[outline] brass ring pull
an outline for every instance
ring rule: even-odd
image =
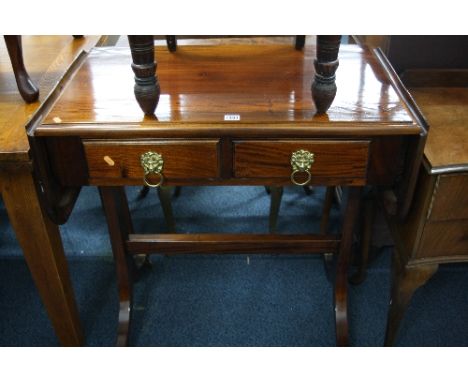
[[[308,184],[311,180],[311,174],[310,170],[311,166],[314,162],[314,154],[306,150],[301,149],[292,153],[291,158],[291,164],[292,168],[291,179],[292,183],[299,186],[303,186]],[[297,181],[295,177],[299,173],[303,173],[304,171],[307,175],[307,179],[302,182]]]
[[[155,152],[149,151],[141,155],[140,160],[141,164],[143,168],[144,172],[143,180],[145,185],[155,188],[161,186],[164,180],[164,177],[162,173],[164,162],[161,154]],[[160,180],[156,183],[152,183],[148,181],[147,176],[153,174],[158,175]]]
[[[164,177],[162,173],[155,172],[154,174],[159,175],[160,179],[159,180],[156,184],[150,183],[147,179],[147,174],[145,174],[143,178],[144,184],[148,186],[153,188],[157,188],[157,187],[161,186],[164,180]]]
[[[310,174],[309,170],[301,171],[303,170],[294,170],[291,175],[291,179],[292,183],[298,186],[302,186],[306,185],[310,182],[311,178],[311,172]],[[307,179],[303,182],[302,183],[295,180],[295,175],[302,172],[308,173],[307,174]]]

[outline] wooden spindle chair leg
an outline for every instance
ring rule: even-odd
[[[335,73],[339,65],[338,54],[341,40],[341,36],[317,36],[317,56],[314,62],[315,70],[315,75],[312,87],[312,95],[318,114],[323,114],[327,112],[335,97],[337,89],[335,81]]]
[[[167,35],[166,37],[166,41],[168,49],[171,52],[176,52],[177,48],[177,39],[175,35]]]
[[[160,86],[156,73],[157,65],[154,54],[154,43],[153,36],[147,35],[142,36],[128,36],[128,39],[132,56],[132,69],[135,75],[135,82],[134,91],[136,99],[141,108],[145,114],[150,116],[154,115],[160,96]]]

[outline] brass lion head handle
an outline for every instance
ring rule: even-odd
[[[143,179],[145,184],[150,187],[157,187],[161,186],[164,180],[164,177],[162,173],[164,164],[163,156],[158,153],[149,151],[141,155],[140,159],[141,165],[144,171],[144,175]],[[153,183],[149,182],[147,178],[150,175],[155,175],[159,176],[159,180],[157,183]]]
[[[291,158],[291,165],[292,169],[291,178],[292,183],[299,186],[303,186],[309,183],[311,179],[311,175],[310,170],[311,166],[314,162],[314,154],[306,150],[301,149],[292,153]],[[304,172],[307,174],[306,180],[302,182],[296,181],[296,175]]]

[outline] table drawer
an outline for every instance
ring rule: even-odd
[[[292,153],[302,150],[307,150],[314,155],[310,169],[311,177],[310,184],[348,184],[361,185],[365,184],[366,180],[369,151],[369,141],[312,140],[290,140],[264,141],[249,140],[234,142],[234,176],[238,178],[270,178],[283,179],[289,183],[292,171],[291,159]]]
[[[468,219],[468,173],[457,173],[455,174],[440,175],[437,181],[434,189],[431,203],[428,215],[428,219],[432,221],[439,221]]]
[[[446,257],[457,256],[464,256],[468,259],[468,220],[464,220],[444,221],[428,222],[425,224],[420,243],[420,247],[416,255],[416,258]]]
[[[218,140],[195,140],[185,141],[169,140],[160,141],[156,140],[140,141],[109,141],[89,140],[84,142],[84,148],[88,166],[88,170],[91,184],[93,179],[123,179],[135,180],[137,184],[142,183],[144,172],[141,162],[141,155],[150,151],[160,154],[163,160],[163,167],[162,171],[166,183],[172,180],[217,178],[219,174],[219,165]]]

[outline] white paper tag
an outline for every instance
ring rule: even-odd
[[[224,116],[224,120],[227,121],[240,121],[240,115],[238,114],[225,114]]]

